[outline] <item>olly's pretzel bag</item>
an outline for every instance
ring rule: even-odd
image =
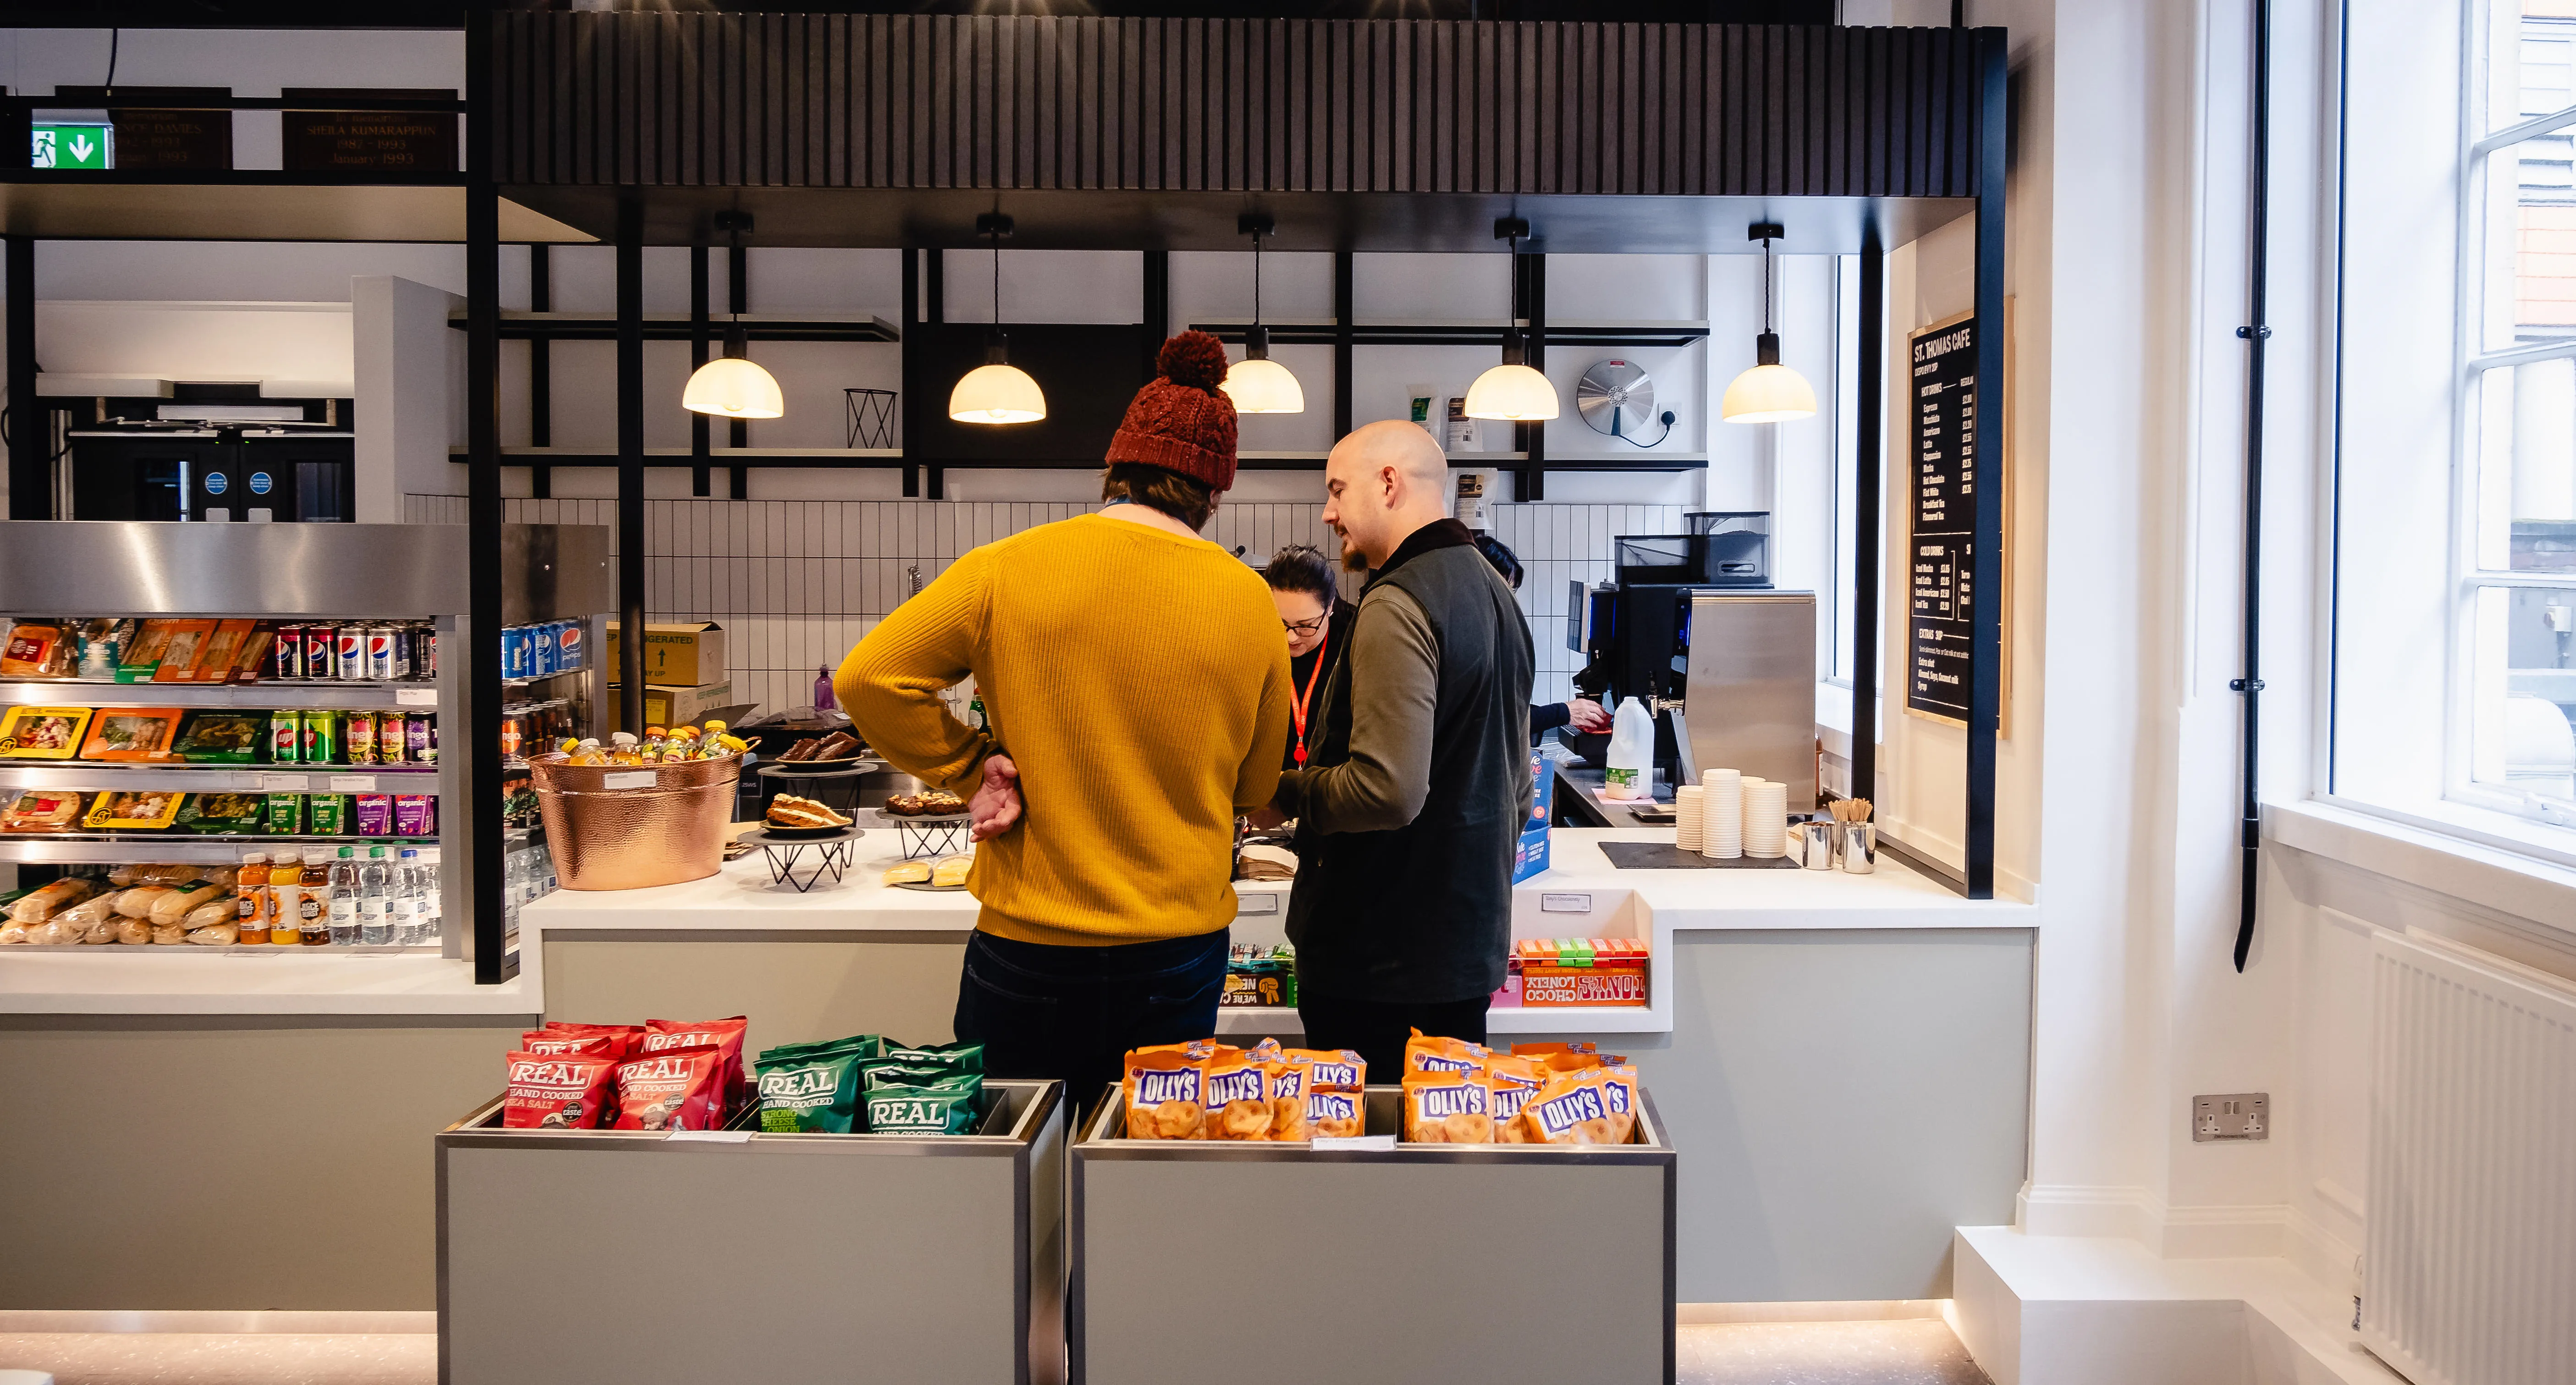
[[[1599,1079],[1610,1126],[1611,1138],[1606,1143],[1621,1144],[1630,1142],[1636,1130],[1638,1075],[1633,1066],[1617,1065],[1600,1069]]]
[[[1489,1082],[1481,1068],[1473,1071],[1407,1071],[1402,1082],[1403,1140],[1413,1143],[1488,1144],[1494,1141]]]
[[[1306,1116],[1306,1079],[1310,1063],[1304,1055],[1282,1052],[1264,1062],[1268,1083],[1272,1117],[1267,1138],[1273,1141],[1302,1141],[1312,1138]]]
[[[1427,1036],[1416,1028],[1407,1042],[1404,1059],[1404,1074],[1422,1071],[1444,1071],[1457,1072],[1482,1070],[1490,1053],[1486,1046],[1465,1040]]]
[[[1587,1069],[1556,1074],[1522,1106],[1521,1117],[1530,1143],[1569,1145],[1613,1144],[1614,1128],[1599,1069]]]
[[[614,1128],[624,1130],[704,1130],[721,1128],[727,1108],[728,1054],[715,1046],[654,1051],[616,1066],[619,1113]]]
[[[1127,1139],[1204,1139],[1207,1134],[1205,1087],[1208,1060],[1186,1051],[1134,1052],[1125,1059],[1123,1090],[1127,1122]]]
[[[613,1101],[616,1061],[604,1055],[547,1054],[521,1050],[506,1055],[507,1078],[503,1125],[515,1129],[597,1129]]]
[[[1496,1143],[1529,1143],[1529,1135],[1519,1116],[1529,1098],[1541,1089],[1543,1082],[1538,1066],[1528,1058],[1496,1054],[1489,1060],[1487,1070]]]
[[[1338,1138],[1356,1137],[1365,1133],[1365,1061],[1353,1050],[1289,1050],[1286,1056],[1302,1061],[1304,1067],[1306,1134],[1303,1138],[1325,1137]]]
[[[748,1104],[751,1094],[744,1063],[744,1050],[748,1020],[741,1015],[725,1019],[691,1022],[647,1019],[640,1052],[644,1055],[702,1046],[715,1047],[722,1052],[725,1071],[724,1105],[731,1110]]]
[[[1208,1062],[1205,1082],[1208,1138],[1222,1140],[1263,1140],[1269,1138],[1274,1122],[1268,1062],[1253,1051],[1228,1048]]]

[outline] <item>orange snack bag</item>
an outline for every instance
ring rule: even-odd
[[[1302,1063],[1304,1070],[1306,1136],[1300,1138],[1327,1137],[1355,1137],[1365,1133],[1365,1061],[1353,1050],[1287,1050],[1286,1058]]]
[[[1482,1069],[1491,1052],[1486,1046],[1465,1040],[1427,1036],[1416,1028],[1407,1042],[1404,1060],[1404,1074],[1425,1071],[1441,1071],[1458,1072]]]
[[[1520,1116],[1528,1138],[1526,1142],[1565,1145],[1594,1145],[1611,1143],[1614,1132],[1599,1070],[1556,1073],[1537,1093],[1527,1098]]]
[[[1528,1099],[1539,1091],[1544,1084],[1541,1069],[1530,1058],[1497,1054],[1488,1061],[1487,1073],[1491,1096],[1491,1110],[1497,1143],[1527,1143],[1530,1138],[1519,1116]]]
[[[1274,1121],[1267,1061],[1247,1050],[1227,1049],[1209,1061],[1206,1071],[1207,1138],[1221,1140],[1263,1140],[1269,1138]]]
[[[1188,1052],[1166,1050],[1130,1052],[1125,1062],[1124,1095],[1128,1139],[1206,1139],[1205,1082],[1209,1060]]]
[[[1306,1111],[1306,1082],[1312,1062],[1304,1052],[1283,1051],[1264,1063],[1268,1081],[1268,1089],[1273,1115],[1267,1139],[1274,1141],[1304,1141],[1311,1137]]]
[[[1638,1074],[1632,1066],[1612,1065],[1600,1070],[1599,1078],[1611,1125],[1612,1138],[1607,1143],[1626,1144],[1633,1139],[1637,1121]]]
[[[1495,1141],[1490,1086],[1482,1068],[1468,1071],[1411,1071],[1404,1074],[1402,1085],[1403,1140],[1413,1143],[1486,1144]]]

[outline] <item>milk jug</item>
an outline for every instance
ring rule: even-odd
[[[1652,715],[1632,696],[1623,699],[1614,714],[1613,733],[1606,761],[1605,785],[1602,795],[1605,799],[1651,799],[1654,731]]]

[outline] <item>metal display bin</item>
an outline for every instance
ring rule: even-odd
[[[769,1133],[503,1130],[498,1098],[435,1136],[441,1385],[627,1385],[756,1377],[766,1383],[872,1381],[1049,1384],[1062,1378],[1063,1169],[1068,1117],[1059,1081],[988,1081],[994,1105],[978,1135],[940,1137]]]
[[[1676,1156],[1642,1087],[1635,1141],[1624,1146],[1400,1145],[1391,1150],[1315,1149],[1310,1143],[1125,1140],[1120,1092],[1115,1087],[1070,1152],[1068,1340],[1074,1385],[1304,1385],[1321,1377],[1480,1385],[1674,1381],[1676,1366]],[[1368,1134],[1400,1131],[1400,1088],[1370,1086],[1365,1107]]]

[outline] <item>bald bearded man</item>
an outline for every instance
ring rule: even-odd
[[[1472,532],[1445,515],[1446,458],[1422,428],[1389,420],[1353,431],[1328,456],[1325,521],[1340,535],[1346,567],[1374,571],[1361,597],[1349,657],[1338,666],[1315,714],[1323,727],[1308,768],[1284,773],[1272,807],[1296,821],[1299,861],[1286,928],[1298,951],[1299,1007],[1309,1046],[1359,1050],[1377,1081],[1395,1081],[1409,1031],[1483,1041],[1488,998],[1505,980],[1513,852],[1534,798],[1527,715],[1534,662],[1531,635],[1513,594],[1473,544]]]

